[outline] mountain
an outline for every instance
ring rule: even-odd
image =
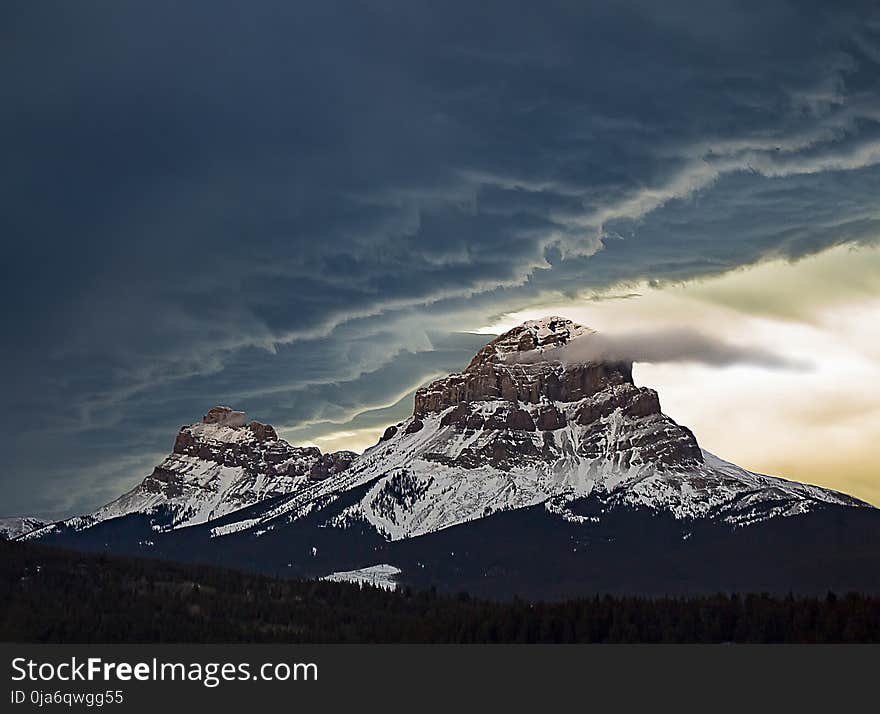
[[[48,524],[48,522],[42,519],[33,517],[20,517],[12,517],[0,518],[0,540],[11,540],[27,534]]]
[[[172,453],[138,488],[96,512],[33,532],[25,537],[89,549],[142,553],[308,577],[395,578],[398,582],[503,597],[557,598],[601,592],[680,593],[749,590],[822,592],[828,589],[880,590],[880,511],[859,500],[834,491],[749,472],[702,450],[692,432],[662,413],[657,392],[634,384],[631,362],[568,362],[564,347],[574,340],[589,340],[594,332],[565,319],[551,317],[524,323],[486,344],[464,369],[417,390],[412,416],[386,430],[380,442],[357,458],[346,452],[325,455],[286,444],[271,429],[227,408],[215,408],[198,424],[182,428]]]

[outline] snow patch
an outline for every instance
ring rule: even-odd
[[[319,579],[326,581],[359,583],[383,588],[392,591],[397,589],[398,584],[395,579],[402,571],[395,566],[388,564],[378,564],[360,569],[332,573]]]

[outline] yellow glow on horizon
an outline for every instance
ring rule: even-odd
[[[368,448],[375,445],[387,426],[342,430],[328,433],[303,443],[304,446],[316,446],[324,453],[341,450],[348,450],[361,453]]]

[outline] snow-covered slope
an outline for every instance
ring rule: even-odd
[[[45,520],[33,517],[7,517],[5,518],[0,518],[0,540],[11,540],[24,535],[48,524]]]
[[[365,584],[392,590],[397,589],[397,583],[394,578],[401,573],[400,568],[387,564],[380,564],[350,571],[335,572],[321,578],[323,580],[339,582],[349,582],[361,584]]]
[[[49,526],[32,533],[29,537],[41,537],[59,526],[81,530],[111,519],[135,513],[156,515],[154,530],[168,530],[203,523],[266,500],[293,493],[299,489],[345,469],[356,455],[352,451],[323,454],[315,447],[296,447],[279,438],[272,426],[253,421],[246,423],[244,412],[235,412],[228,407],[213,407],[200,422],[182,427],[176,439],[172,453],[164,460],[135,488],[92,513]]]

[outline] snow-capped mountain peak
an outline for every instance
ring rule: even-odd
[[[155,515],[155,530],[167,530],[203,523],[258,503],[293,493],[311,483],[322,480],[347,468],[357,454],[345,451],[323,454],[315,447],[297,447],[280,438],[272,426],[256,421],[247,422],[245,413],[223,406],[211,408],[201,421],[181,427],[171,453],[133,489],[92,513],[64,521],[65,525],[78,529],[87,528],[107,520],[135,513]]]

